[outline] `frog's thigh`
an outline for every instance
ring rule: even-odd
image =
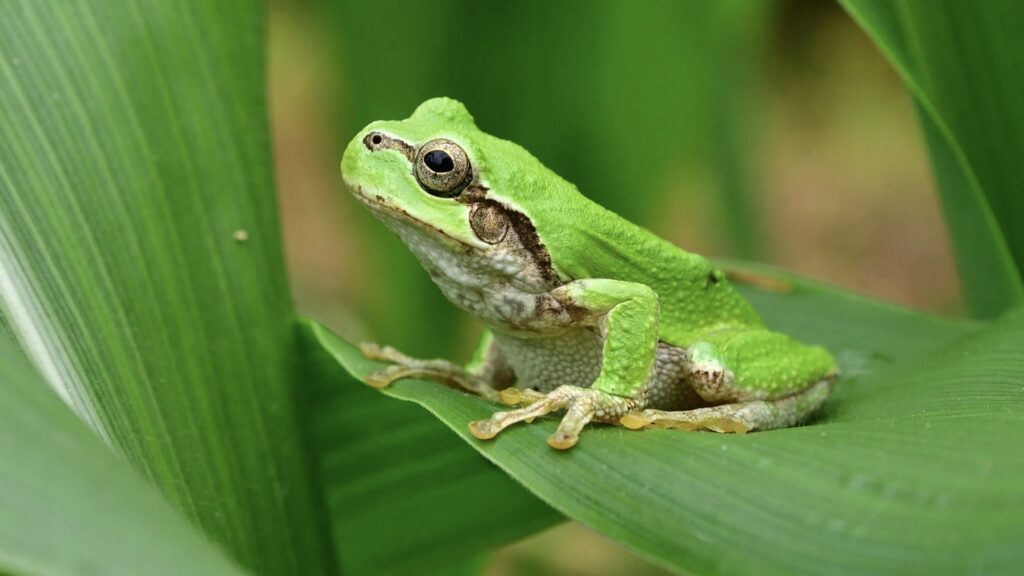
[[[757,329],[718,332],[710,335],[688,347],[690,370],[687,381],[705,401],[715,404],[721,403],[779,399],[799,392],[822,380],[834,377],[835,370],[833,358],[824,348],[804,345],[780,333]]]
[[[660,408],[666,410],[679,410],[704,406],[708,404],[690,384],[691,368],[686,349],[659,342],[653,371],[647,383],[638,399],[642,407]]]
[[[637,429],[646,427],[697,430],[703,429],[726,433],[745,433],[751,431],[790,427],[799,423],[819,408],[828,397],[833,377],[828,377],[797,393],[773,400],[758,400],[734,403],[682,411],[645,410],[628,414],[622,418],[621,424],[628,428]]]
[[[692,345],[688,350],[690,369],[687,382],[705,401],[721,405],[676,412],[649,410],[624,416],[622,424],[631,428],[647,426],[706,429],[722,432],[743,432],[792,426],[818,409],[828,396],[835,373],[833,359],[823,348],[803,345],[782,334],[760,330],[715,333]]]

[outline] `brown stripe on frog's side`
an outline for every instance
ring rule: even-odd
[[[495,216],[502,216],[516,234],[520,242],[532,259],[546,282],[553,286],[562,284],[553,267],[550,255],[541,241],[533,224],[526,215],[499,202],[487,197],[488,188],[478,184],[470,184],[457,198],[458,202],[471,206],[471,225],[481,226],[485,221],[492,226]],[[504,234],[498,234],[495,228],[485,230],[481,240],[491,243],[486,236],[500,240],[504,238]],[[475,226],[473,231],[480,235]],[[478,214],[481,209],[486,212]]]
[[[362,141],[365,147],[371,151],[376,151],[384,149],[396,150],[404,155],[411,165],[415,163],[416,153],[415,147],[405,141],[382,132],[378,131],[372,131],[365,136]]]

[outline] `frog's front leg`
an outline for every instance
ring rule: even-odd
[[[470,430],[478,439],[491,439],[510,425],[563,409],[567,411],[556,431],[547,441],[553,448],[566,449],[575,445],[584,426],[592,420],[616,422],[629,411],[643,407],[641,393],[651,374],[658,342],[658,295],[646,285],[610,279],[587,279],[570,282],[545,294],[563,316],[559,321],[569,326],[594,326],[603,334],[602,368],[590,388],[564,385],[545,395],[525,394],[533,402],[524,408],[494,414],[491,418],[470,423]]]
[[[492,401],[499,399],[499,391],[513,383],[514,375],[500,351],[494,344],[492,334],[488,330],[482,337],[472,361],[465,368],[455,363],[441,359],[418,359],[410,357],[389,346],[381,346],[370,343],[363,343],[360,347],[362,354],[368,359],[393,363],[391,365],[365,376],[364,381],[372,387],[383,388],[400,379],[411,378],[425,378],[441,382],[473,393]]]

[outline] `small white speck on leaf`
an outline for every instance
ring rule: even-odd
[[[247,231],[243,229],[239,229],[234,232],[233,235],[234,240],[240,243],[244,243],[249,239],[249,235]]]

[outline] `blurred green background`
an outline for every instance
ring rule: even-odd
[[[301,311],[322,320],[348,339],[388,342],[414,355],[466,358],[480,328],[446,302],[406,249],[346,193],[337,169],[343,147],[356,131],[371,120],[405,118],[422,100],[443,94],[464,101],[483,130],[519,142],[592,198],[690,250],[713,256],[759,260],[876,297],[932,311],[955,312],[963,309],[956,274],[913,107],[897,76],[863,33],[836,4],[812,0],[746,1],[540,2],[278,0],[270,4],[270,90],[277,179],[293,293]],[[567,525],[507,548],[488,561],[490,574],[577,574],[662,573],[613,544],[575,525]]]

